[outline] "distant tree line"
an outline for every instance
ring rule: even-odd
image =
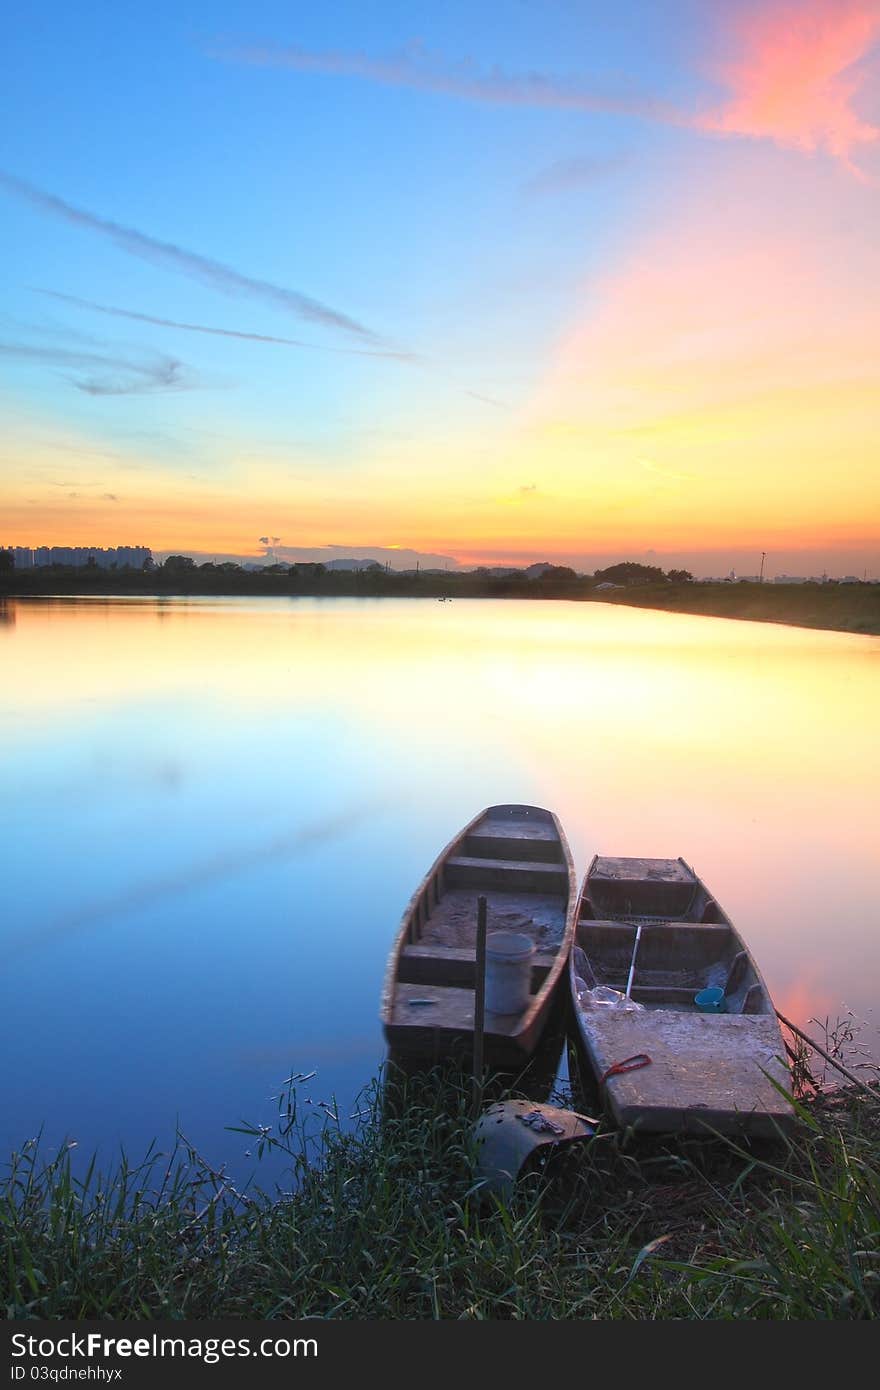
[[[623,562],[595,572],[593,578],[595,583],[610,583],[623,586],[639,585],[659,583],[685,583],[695,581],[692,573],[683,569],[672,569],[667,572],[658,567],[645,565],[634,562]]]
[[[687,570],[664,570],[630,561],[610,566],[589,575],[578,575],[572,567],[548,563],[533,565],[527,570],[483,567],[470,571],[393,571],[374,561],[356,569],[330,569],[320,563],[270,564],[258,569],[244,568],[234,561],[196,563],[190,556],[170,554],[161,566],[149,560],[141,569],[119,567],[111,571],[94,565],[81,567],[55,565],[16,572],[10,552],[0,552],[0,588],[18,592],[75,591],[201,594],[277,594],[468,597],[587,597],[601,585],[624,588],[689,583],[694,579]]]

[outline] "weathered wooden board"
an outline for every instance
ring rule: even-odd
[[[641,1052],[651,1056],[650,1065],[609,1078],[604,1086],[606,1103],[620,1126],[634,1125],[641,1130],[672,1131],[705,1128],[771,1134],[791,1127],[794,1117],[791,1103],[774,1088],[773,1080],[787,1090],[790,1078],[778,1023],[772,1015],[707,1014],[661,1009],[632,1012],[600,1007],[584,1011],[583,1037],[598,1079],[614,1065]]]
[[[402,947],[399,960],[398,980],[405,983],[438,985],[474,989],[476,972],[476,952],[473,944],[464,948],[418,943]],[[536,953],[532,961],[532,992],[535,992],[555,963],[555,953]]]
[[[591,904],[590,916],[600,917],[637,916],[661,916],[680,917],[688,913],[698,893],[699,883],[691,868],[682,860],[597,856],[590,867],[583,895],[584,901]]]
[[[590,871],[592,877],[598,879],[611,879],[621,883],[644,882],[686,884],[693,886],[696,880],[692,870],[680,859],[658,859],[597,856]]]

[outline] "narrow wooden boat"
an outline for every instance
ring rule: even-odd
[[[467,1059],[472,1052],[475,1002],[477,897],[487,898],[487,932],[523,933],[534,943],[529,1001],[523,1010],[510,1015],[486,1010],[484,1053],[488,1067],[520,1066],[535,1051],[557,988],[562,982],[573,935],[577,887],[570,850],[556,815],[534,806],[500,805],[483,810],[455,837],[437,859],[408,904],[388,963],[381,1010],[384,1032],[392,1054],[434,1062],[449,1058]]]
[[[757,965],[732,922],[684,860],[595,857],[584,880],[576,912],[575,944],[570,961],[570,983],[581,1050],[597,1081],[605,1108],[618,1125],[643,1131],[682,1132],[710,1129],[724,1133],[776,1135],[791,1128],[795,1115],[786,1094],[791,1088],[790,1074],[775,1009]],[[703,1012],[694,1001],[698,992],[715,988],[720,1012]],[[610,991],[624,997],[631,982],[631,999],[644,1008],[629,1010]]]

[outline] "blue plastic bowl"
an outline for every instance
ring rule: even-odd
[[[723,989],[719,987],[709,987],[698,992],[694,997],[694,1003],[700,1011],[708,1013],[720,1013],[726,1011],[726,1003]]]

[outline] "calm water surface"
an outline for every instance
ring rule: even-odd
[[[313,1101],[337,1096],[344,1116],[384,1055],[377,1013],[385,960],[407,898],[441,847],[482,806],[509,801],[543,804],[561,815],[581,877],[594,853],[685,857],[709,885],[752,946],[779,1008],[801,1023],[853,1013],[876,1056],[880,953],[877,925],[879,639],[577,603],[503,601],[58,599],[8,602],[0,608],[0,740],[3,864],[0,1152],[5,1153],[44,1126],[50,1143],[74,1136],[84,1149],[141,1151],[153,1137],[166,1145],[177,1124],[211,1159],[241,1165],[246,1141],[223,1128],[242,1119],[271,1123],[278,1083],[292,1069],[319,1073],[306,1089]]]

